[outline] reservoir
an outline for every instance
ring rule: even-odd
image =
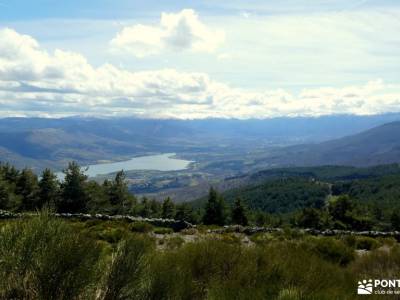
[[[102,175],[117,172],[121,170],[127,171],[134,170],[148,170],[169,171],[173,171],[186,169],[192,161],[185,160],[174,158],[175,153],[166,153],[164,154],[135,157],[129,160],[125,161],[110,163],[104,163],[91,165],[87,166],[88,170],[84,173],[90,177],[94,177],[98,175]],[[63,178],[64,174],[60,172],[56,175]]]

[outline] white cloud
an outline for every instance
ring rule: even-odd
[[[182,72],[172,69],[133,72],[118,68],[110,64],[106,64],[96,67],[89,64],[85,57],[77,53],[63,51],[58,49],[51,53],[42,48],[36,40],[29,36],[22,35],[11,29],[0,29],[0,116],[21,115],[49,115],[53,116],[82,114],[89,115],[132,115],[150,117],[199,118],[212,117],[259,118],[285,116],[315,116],[341,113],[358,114],[369,114],[400,111],[400,84],[386,84],[380,80],[371,81],[363,85],[334,88],[330,87],[306,89],[297,94],[280,89],[256,91],[235,88],[231,86],[214,80],[204,73]]]
[[[199,20],[198,16],[193,9],[185,9],[177,13],[162,13],[159,26],[155,26],[143,25],[141,24],[125,27],[112,39],[110,43],[113,50],[128,52],[138,57],[142,57],[157,54],[164,50],[177,51],[189,50],[197,52],[213,52],[224,42],[225,36],[224,31],[210,28]]]

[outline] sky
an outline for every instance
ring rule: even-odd
[[[266,118],[288,116],[317,116],[337,114],[368,115],[400,111],[400,0],[247,0],[164,1],[108,0],[65,1],[45,0],[0,0],[0,117],[21,116],[59,117],[73,115],[96,116],[131,116],[151,118]]]

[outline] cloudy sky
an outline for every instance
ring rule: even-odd
[[[106,0],[66,1],[44,0],[0,0],[0,117],[15,116],[47,116],[54,117],[72,115],[136,116],[170,118],[199,118],[212,117],[265,118],[281,116],[316,116],[343,113],[363,115],[400,111],[400,1],[396,0],[243,0],[166,1]]]

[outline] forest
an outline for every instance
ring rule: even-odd
[[[39,177],[29,168],[19,170],[9,164],[0,164],[0,210],[15,212],[33,212],[45,209],[60,213],[99,213],[111,215],[123,215],[182,220],[193,224],[216,225],[222,226],[230,224],[260,226],[326,229],[373,230],[387,231],[400,229],[400,171],[397,165],[380,166],[364,169],[338,167],[294,168],[267,171],[259,174],[255,184],[220,192],[211,187],[207,197],[193,202],[176,203],[168,197],[163,201],[158,201],[144,197],[138,198],[129,191],[124,171],[116,172],[114,180],[105,180],[100,183],[87,177],[84,173],[84,169],[72,161],[64,171],[64,180],[60,181],[51,170],[45,169]]]

